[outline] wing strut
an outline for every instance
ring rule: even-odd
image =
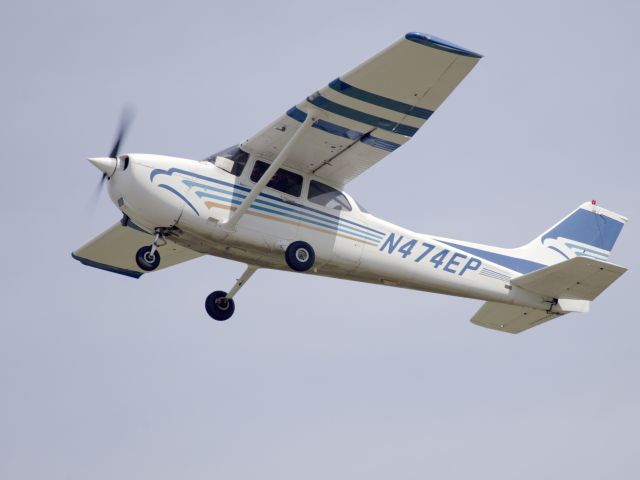
[[[227,231],[231,232],[235,230],[236,225],[240,219],[247,211],[260,193],[272,178],[279,168],[287,159],[292,148],[301,136],[311,125],[315,120],[309,111],[305,120],[277,156],[237,209],[229,219],[229,220],[221,224],[222,228]]]

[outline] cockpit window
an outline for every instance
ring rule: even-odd
[[[311,179],[310,183],[308,197],[309,201],[335,210],[342,210],[351,211],[352,208],[344,194],[338,190],[317,181]]]
[[[287,194],[299,197],[301,193],[303,178],[302,176],[293,172],[283,169],[278,169],[272,178],[268,183],[267,186]],[[270,165],[267,163],[257,160],[250,177],[253,182],[258,182]]]
[[[238,144],[234,146],[230,147],[207,158],[206,160],[211,162],[218,167],[236,176],[240,176],[249,158],[249,154],[241,149]]]

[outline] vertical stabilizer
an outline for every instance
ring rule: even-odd
[[[586,202],[548,230],[528,244],[518,249],[529,258],[534,259],[548,265],[578,257],[587,257],[603,261],[607,260],[624,225],[627,221],[626,217],[598,206],[591,202]]]

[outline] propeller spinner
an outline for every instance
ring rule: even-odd
[[[122,143],[128,132],[133,116],[131,108],[125,107],[123,110],[117,134],[115,140],[108,157],[95,157],[87,160],[102,172],[102,176],[98,188],[97,194],[98,196],[104,184],[105,180],[115,172],[117,165],[117,157]]]

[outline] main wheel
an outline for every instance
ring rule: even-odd
[[[285,252],[285,259],[288,266],[294,271],[303,272],[309,270],[313,265],[315,261],[315,253],[311,245],[303,241],[295,241],[288,246]]]
[[[234,314],[235,306],[233,299],[227,299],[226,297],[227,293],[222,291],[215,291],[206,297],[205,307],[208,314],[214,319],[218,321],[223,321],[228,319]]]
[[[159,266],[160,262],[160,253],[156,250],[152,255],[151,250],[151,246],[144,246],[137,251],[135,259],[137,264],[142,270],[147,271],[153,271]]]

